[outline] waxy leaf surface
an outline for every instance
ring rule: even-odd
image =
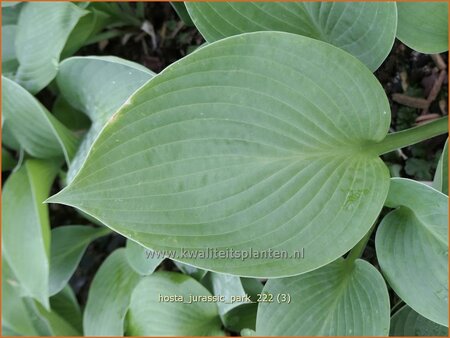
[[[424,184],[406,179],[392,179],[386,205],[396,209],[388,214],[381,223],[376,233],[376,248],[378,260],[384,275],[393,289],[406,304],[423,316],[441,325],[448,326],[448,197],[440,192]]]
[[[125,328],[125,316],[128,310],[129,305],[132,292],[142,277],[134,271],[128,264],[125,254],[125,249],[121,248],[113,252],[105,261],[97,272],[91,285],[86,306],[83,317],[83,322],[84,334],[87,336],[123,336]]]
[[[156,255],[152,257],[151,253],[148,249],[137,243],[133,241],[128,239],[126,243],[126,257],[130,266],[138,273],[141,275],[148,275],[152,274],[164,258],[157,257]]]
[[[422,53],[426,53],[430,54],[443,52],[448,50],[448,2],[397,2],[398,12],[398,26],[397,35],[398,39],[411,48]]]
[[[68,164],[74,155],[78,145],[78,141],[74,134],[62,124],[33,96],[17,83],[7,78],[2,76],[2,111],[4,123],[14,138],[26,152],[35,157],[44,159],[60,157],[64,156]]]
[[[30,92],[34,94],[38,92],[49,84],[54,78],[58,71],[58,65],[61,53],[71,32],[80,18],[88,13],[88,12],[69,2],[29,2],[24,4],[19,16],[16,38],[16,53],[19,64],[15,79],[19,83]]]
[[[71,226],[64,226],[58,227],[52,230],[52,239],[50,265],[50,294],[53,295],[62,290],[74,272],[80,261],[86,249],[90,242],[110,232],[109,228],[95,228],[87,226],[80,226],[75,225]]]
[[[83,166],[71,184],[48,201],[71,205],[93,216],[114,230],[152,250],[175,250],[176,260],[209,270],[243,276],[278,277],[304,273],[331,262],[352,248],[367,232],[382,208],[389,187],[389,171],[371,147],[385,138],[390,124],[389,104],[382,87],[368,69],[358,60],[342,50],[323,42],[293,34],[280,32],[255,32],[232,37],[207,45],[170,66],[138,90],[109,121],[93,145]],[[268,255],[268,249],[283,251],[288,258],[281,259]],[[227,250],[229,259],[222,259],[216,254]]]
[[[60,69],[56,80],[61,93],[71,106],[80,111],[84,112],[92,121],[91,127],[85,136],[68,171],[67,180],[69,183],[77,173],[86,158],[92,144],[109,118],[128,98],[134,92],[155,74],[141,65],[115,57],[74,57],[61,62]]]
[[[273,296],[273,302],[259,302],[256,326],[256,334],[260,336],[384,336],[389,333],[390,308],[388,291],[382,276],[372,265],[365,261],[357,259],[351,266],[343,258],[317,270],[302,275],[289,278],[269,280],[262,291]],[[278,295],[285,295],[289,294],[290,302],[278,303]]]
[[[15,276],[24,290],[24,295],[32,297],[48,308],[49,304],[49,270],[50,248],[50,226],[48,212],[48,206],[42,203],[47,197],[54,179],[58,171],[58,167],[55,163],[32,159],[25,162],[19,170],[10,175],[4,186],[2,194],[2,248],[4,257],[9,264]]]
[[[386,58],[392,47],[396,33],[397,15],[395,3],[379,2],[342,3],[338,2],[233,2],[186,2],[186,6],[194,23],[207,41],[212,42],[230,36],[248,32],[261,31],[283,31],[302,35],[328,42],[345,50],[358,58],[372,70],[376,70]]]
[[[448,328],[440,325],[431,321],[420,315],[408,306],[406,305],[399,310],[395,313],[391,319],[390,335],[393,336],[448,336]]]
[[[200,297],[212,297],[208,290],[193,278],[182,274],[170,272],[157,272],[152,275],[143,278],[133,292],[127,317],[128,328],[127,335],[132,336],[195,336],[224,335],[220,330],[221,324],[217,309],[216,303],[211,301],[196,301],[189,304],[193,300],[191,296]],[[159,297],[171,297],[178,296],[184,300],[166,301]]]

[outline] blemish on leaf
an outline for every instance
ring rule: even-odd
[[[368,189],[351,189],[347,191],[346,201],[345,199],[344,207],[347,211],[348,210],[352,209],[355,204],[364,194],[368,193]]]

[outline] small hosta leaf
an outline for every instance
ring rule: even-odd
[[[75,153],[78,144],[78,141],[74,134],[62,124],[51,114],[47,110],[41,103],[22,87],[18,84],[11,80],[2,76],[2,111],[5,124],[14,137],[25,151],[31,155],[38,158],[54,158],[64,156],[68,164]]]
[[[84,162],[92,144],[107,121],[128,98],[134,92],[155,74],[141,65],[115,57],[74,57],[61,62],[60,69],[56,80],[62,95],[74,108],[87,114],[92,122],[91,128],[84,138],[68,171],[67,180],[70,183]]]
[[[133,241],[128,239],[126,243],[126,257],[130,265],[135,271],[141,275],[149,275],[153,273],[158,266],[164,259],[159,257],[151,256],[151,252],[146,248],[139,244]]]
[[[358,259],[350,267],[347,261],[340,259],[315,271],[289,278],[268,280],[262,292],[267,294],[265,302],[259,302],[256,326],[256,335],[261,336],[382,336],[388,334],[390,315],[389,297],[386,285],[380,273],[368,262]],[[289,302],[278,302],[281,295],[286,301],[289,296]]]
[[[203,279],[208,272],[208,271],[201,269],[198,268],[188,264],[180,263],[182,262],[173,261],[177,268],[183,273],[190,276],[199,281]]]
[[[427,2],[397,2],[398,14],[398,26],[397,35],[398,39],[411,48],[422,53],[426,53],[430,54],[443,52],[448,50],[448,2]]]
[[[412,309],[409,306],[405,305],[394,314],[391,320],[390,335],[393,336],[448,336],[448,328],[435,323],[431,321],[420,315]]]
[[[50,302],[51,308],[55,312],[75,329],[80,333],[82,333],[82,313],[79,305],[75,295],[72,289],[69,285],[66,285],[60,292],[50,298]]]
[[[49,308],[49,269],[50,247],[50,228],[48,212],[48,208],[43,202],[47,197],[52,183],[58,171],[58,164],[32,159],[26,161],[23,166],[9,177],[4,186],[2,196],[2,245],[3,255],[11,267],[14,274],[25,291],[24,295],[34,298],[46,307]]]
[[[2,27],[2,61],[2,72],[5,76],[12,77],[16,70],[17,70],[18,64],[17,58],[15,50],[15,40],[17,29],[17,25],[6,25]]]
[[[224,297],[225,301],[217,304],[220,316],[223,316],[234,308],[244,304],[245,296],[247,295],[245,291],[240,278],[236,276],[219,273],[210,272],[202,279],[202,284],[204,285],[215,295]]]
[[[88,13],[88,12],[69,2],[30,2],[24,4],[19,15],[16,39],[16,53],[19,63],[19,67],[16,74],[15,80],[34,95],[49,84],[57,74],[60,55],[72,30],[75,26],[80,18]]]
[[[85,44],[88,39],[94,36],[104,29],[107,24],[111,23],[111,18],[105,13],[98,11],[92,8],[88,13],[80,18],[76,25],[71,32],[69,36],[60,57],[65,58],[72,55],[80,48]]]
[[[328,2],[186,2],[186,6],[194,23],[209,43],[226,37],[247,32],[262,31],[283,31],[302,35],[328,42],[347,51],[358,58],[372,70],[376,70],[386,58],[392,47],[396,33],[397,15],[395,3],[367,2],[354,3]]]
[[[144,277],[134,290],[131,299],[129,311],[127,315],[127,335],[134,336],[195,336],[224,335],[220,330],[221,324],[215,301],[206,299],[214,297],[201,284],[191,277],[182,274],[170,272],[157,272],[150,276]],[[178,300],[170,301],[168,297],[177,297]],[[205,299],[194,302],[188,303],[197,299]]]
[[[152,250],[171,250],[175,260],[208,270],[243,276],[276,277],[300,274],[327,264],[347,252],[366,234],[380,212],[388,191],[389,170],[371,148],[385,138],[390,124],[389,104],[382,87],[373,75],[362,63],[342,50],[320,41],[284,32],[258,32],[236,36],[207,45],[170,66],[138,90],[109,121],[93,145],[83,167],[69,186],[48,200],[73,206],[93,216],[116,231]],[[283,252],[284,260],[269,254],[269,250]]]
[[[35,328],[27,310],[27,307],[22,297],[23,293],[19,280],[14,275],[8,263],[2,258],[2,281],[1,285],[2,295],[2,334],[3,336],[7,334],[4,329],[5,327],[12,331],[17,335],[30,336],[35,336],[39,334]]]
[[[386,205],[396,209],[388,214],[381,223],[376,233],[376,248],[378,260],[384,274],[390,285],[403,301],[421,315],[441,325],[448,326],[448,200],[447,196],[424,184],[407,179],[395,178],[391,183]]]
[[[84,334],[87,336],[123,336],[124,332],[124,321],[130,302],[131,294],[141,278],[128,264],[125,254],[125,249],[121,248],[112,253],[101,266],[95,276],[90,288],[87,302],[83,317],[83,322]]]
[[[433,187],[447,195],[448,195],[448,159],[448,140],[447,140],[444,147],[443,151],[436,170],[433,182]]]
[[[58,227],[52,230],[52,239],[50,263],[50,283],[49,285],[50,295],[54,295],[63,289],[74,272],[80,261],[89,243],[97,238],[106,235],[111,231],[107,228],[96,228],[85,226],[71,225],[73,226],[64,226]]]

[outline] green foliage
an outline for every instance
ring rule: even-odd
[[[442,192],[448,196],[448,161],[449,163],[448,156],[448,139],[447,139],[440,159],[436,170],[433,183],[433,187],[438,190]]]
[[[181,335],[204,336],[209,335],[218,336],[223,334],[220,330],[221,324],[216,305],[212,302],[204,301],[189,302],[196,297],[212,297],[208,290],[191,277],[182,274],[170,272],[158,272],[150,276],[143,278],[133,291],[127,318],[128,322],[127,335],[136,336],[174,336]],[[159,297],[175,297],[183,298],[185,302],[164,300]],[[147,315],[152,312],[152,316]]]
[[[390,335],[393,336],[448,336],[448,328],[435,323],[423,317],[406,305],[396,312],[392,318],[391,322]]]
[[[11,133],[25,151],[35,157],[45,159],[54,159],[63,156],[69,164],[76,150],[78,142],[75,135],[56,119],[43,105],[21,86],[8,78],[2,77],[2,91],[4,95],[2,102],[3,122],[8,126]]]
[[[128,239],[126,245],[126,257],[131,267],[139,274],[144,276],[152,274],[161,262],[162,262],[163,258],[155,257],[150,257],[150,251],[144,247]]]
[[[91,285],[83,319],[84,334],[88,336],[122,336],[124,332],[124,321],[130,302],[131,294],[135,287],[141,279],[140,275],[134,271],[128,263],[125,253],[125,249],[118,249],[111,254],[99,269]]]
[[[17,31],[15,40],[16,54],[19,66],[15,75],[15,80],[21,85],[29,91],[34,94],[41,90],[51,82],[57,73],[59,59],[70,33],[82,16],[86,15],[88,12],[71,3],[67,2],[45,3],[34,3],[30,2],[24,4],[20,13],[17,24]]]
[[[106,228],[96,228],[75,225],[71,226],[58,227],[52,230],[52,240],[50,262],[50,272],[49,289],[51,295],[55,294],[62,290],[67,283],[69,279],[73,274],[81,259],[89,243],[97,238],[109,233],[111,231]]]
[[[447,51],[447,3],[257,3],[172,3],[182,22],[170,19],[180,42],[186,35],[186,26],[194,24],[208,42],[157,74],[139,64],[113,56],[80,56],[91,52],[83,47],[111,37],[138,35],[138,39],[154,38],[145,3],[2,2],[2,175],[2,335],[36,336],[211,335],[271,336],[308,335],[403,336],[448,335],[448,146],[429,156],[426,140],[448,132],[447,117],[412,128],[418,113],[411,108],[398,109],[394,133],[388,133],[392,119],[387,94],[372,72],[384,61],[393,45],[395,32],[402,42],[420,52]],[[404,168],[396,162],[396,150],[416,143]],[[78,281],[86,266],[99,267],[80,290]],[[106,242],[102,257],[83,256]],[[427,183],[400,178],[405,173]]]
[[[118,232],[153,250],[175,250],[180,257],[183,248],[200,250],[232,248],[239,251],[251,248],[262,251],[282,247],[291,255],[301,248],[310,253],[304,259],[231,260],[225,265],[218,259],[177,259],[183,262],[205,269],[244,276],[277,277],[299,274],[319,267],[334,260],[352,248],[368,230],[381,210],[388,188],[389,172],[376,153],[364,150],[383,140],[388,130],[390,112],[388,102],[380,85],[364,65],[341,50],[319,41],[283,32],[258,32],[228,38],[204,47],[172,65],[141,88],[109,121],[91,149],[83,167],[68,187],[48,201],[73,206],[93,216]],[[317,74],[328,74],[329,82]],[[332,61],[328,66],[323,64],[325,58]]]
[[[387,56],[393,45],[397,23],[396,6],[392,3],[376,3],[372,2],[348,3],[292,2],[288,3],[266,2],[185,2],[194,23],[208,42],[212,42],[226,37],[247,32],[262,31],[283,31],[306,36],[328,42],[345,50],[358,58],[367,65],[369,69],[376,70]]]
[[[400,2],[397,4],[398,10],[398,24],[397,37],[404,43],[411,48],[420,52],[430,54],[443,52],[448,50],[448,3],[444,2]]]
[[[376,242],[376,248],[381,269],[390,285],[401,298],[406,303],[421,315],[439,324],[448,326],[448,197],[428,186],[408,179],[394,178],[391,183],[388,197],[385,203],[387,207],[396,208],[385,217],[377,231]]]
[[[19,170],[11,175],[3,188],[2,197],[2,205],[3,209],[2,218],[2,253],[24,290],[24,295],[34,298],[47,308],[49,308],[49,285],[50,231],[48,208],[43,202],[47,197],[52,183],[56,175],[58,168],[54,163],[31,159],[25,162]]]
[[[389,326],[389,298],[386,285],[381,275],[375,268],[365,261],[359,259],[355,261],[339,259],[335,262],[314,271],[291,278],[268,280],[262,292],[266,294],[265,300],[259,303],[256,327],[256,334],[260,336],[296,336],[300,335],[321,336],[334,336],[355,335],[382,336],[388,334]],[[314,320],[307,320],[310,315],[314,313]],[[285,295],[289,289],[289,296]]]

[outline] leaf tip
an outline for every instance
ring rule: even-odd
[[[49,197],[45,200],[42,202],[45,204],[51,204],[49,203],[58,204],[66,204],[64,203],[65,197],[64,199],[66,189],[64,189],[59,192]]]

